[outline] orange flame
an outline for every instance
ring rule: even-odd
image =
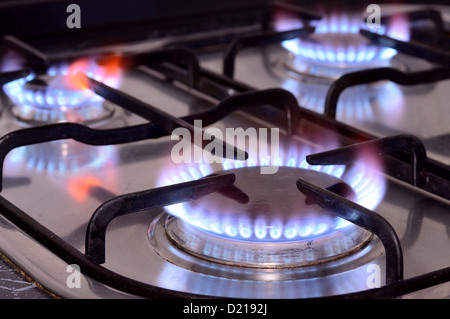
[[[66,80],[70,88],[74,90],[88,90],[89,88],[87,76],[88,76],[115,88],[120,84],[120,80],[122,76],[122,62],[120,56],[109,56],[106,58],[102,59],[100,65],[96,60],[88,59],[81,59],[74,62],[69,66],[66,78]]]
[[[70,65],[68,71],[66,78],[68,84],[70,89],[77,90],[85,90],[89,89],[87,78],[79,76],[79,72],[84,74],[87,72],[89,64],[87,60],[78,60]]]

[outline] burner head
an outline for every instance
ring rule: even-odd
[[[91,93],[84,90],[78,90],[71,88],[65,76],[61,75],[51,76],[46,75],[29,80],[23,79],[14,82],[6,87],[5,91],[14,103],[11,111],[13,115],[19,122],[31,125],[39,125],[66,122],[71,122],[87,124],[98,123],[104,121],[112,116],[114,112],[114,108],[110,105]]]
[[[345,73],[373,67],[389,66],[392,57],[396,55],[397,51],[391,48],[381,47],[372,43],[359,33],[360,28],[365,27],[361,15],[337,14],[331,14],[316,23],[316,29],[314,33],[299,39],[285,41],[281,44],[290,54],[285,64],[287,69],[305,76],[316,78],[332,80]],[[376,32],[382,34],[388,34],[405,40],[409,38],[409,32],[406,26],[407,22],[397,18],[388,26],[381,26]],[[284,29],[289,23],[281,21],[278,24],[278,29]]]
[[[185,204],[185,211],[190,212],[181,217],[192,224],[219,236],[248,241],[287,241],[326,235],[342,227],[350,225],[346,221],[310,202],[295,188],[297,178],[303,178],[323,188],[328,188],[337,185],[344,185],[342,195],[352,200],[356,199],[355,194],[351,187],[341,180],[333,176],[320,172],[298,168],[286,167],[279,167],[278,173],[268,176],[260,174],[259,167],[244,167],[225,171],[233,174],[237,177],[234,185],[217,193],[212,194]]]
[[[86,87],[80,87],[73,75],[80,72],[116,88],[119,84],[120,78],[119,66],[113,66],[112,71],[106,66],[104,70],[91,61],[80,60],[70,64],[54,65],[47,70],[47,74],[37,76],[33,75],[9,83],[4,86],[4,90],[14,104],[11,111],[13,115],[20,123],[28,125],[40,125],[64,122],[74,122],[88,125],[102,123],[114,115],[114,107],[95,94]]]
[[[297,45],[284,44],[288,50],[300,57],[306,62],[320,64],[324,66],[332,66],[342,68],[352,68],[357,67],[383,64],[395,55],[396,51],[392,49],[380,47],[371,43],[358,33],[345,32],[333,33],[330,32],[322,33],[317,32],[304,39],[301,39]]]
[[[186,214],[180,218],[169,218],[166,227],[169,236],[177,246],[200,257],[213,260],[217,259],[221,262],[254,267],[285,267],[289,267],[319,262],[347,254],[366,242],[371,237],[366,231],[324,210],[309,200],[295,188],[295,181],[299,178],[303,178],[321,187],[330,189],[351,200],[355,200],[355,193],[349,185],[336,177],[317,171],[288,167],[280,167],[278,172],[268,178],[260,173],[258,167],[245,167],[225,171],[236,175],[235,185],[221,191],[190,202],[185,205]]]

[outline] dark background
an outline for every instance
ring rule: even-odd
[[[218,29],[225,27],[252,24],[260,20],[269,7],[271,0],[227,0],[223,1],[211,0],[86,0],[72,1],[68,0],[12,0],[0,2],[0,35],[13,35],[29,43],[37,45],[44,49],[54,49],[56,45],[67,44],[81,48],[97,45],[109,45],[132,41],[137,41]],[[336,10],[347,11],[360,11],[372,3],[424,3],[424,1],[364,0],[330,0],[326,1],[314,0],[302,1],[286,0],[315,10],[324,11]],[[81,9],[81,29],[69,29],[65,23],[70,13],[66,12],[68,5],[73,3],[79,5]],[[425,1],[426,4],[443,4],[450,5],[449,1]]]

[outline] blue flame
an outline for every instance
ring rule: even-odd
[[[78,122],[89,121],[101,117],[104,111],[102,106],[103,98],[86,89],[77,89],[70,83],[70,79],[67,77],[71,64],[67,63],[61,63],[50,66],[44,78],[48,79],[47,87],[39,88],[29,88],[26,84],[37,77],[35,74],[8,83],[3,86],[4,91],[15,105],[13,113],[23,120],[30,121],[47,123],[54,122]],[[86,68],[85,72],[97,80],[103,82],[112,87],[118,87],[120,83],[119,73],[112,75],[101,69],[101,67],[97,66],[94,60],[90,60],[83,63]]]
[[[30,106],[35,106],[43,108],[66,108],[77,107],[85,103],[97,100],[97,101],[102,99],[97,96],[87,95],[85,91],[81,91],[58,88],[50,88],[44,91],[38,90],[27,89],[25,84],[33,79],[33,75],[26,78],[16,80],[6,84],[3,87],[5,92],[15,104],[22,104]],[[64,81],[61,76],[60,81]]]
[[[64,174],[68,172],[78,172],[82,170],[93,169],[98,169],[104,166],[106,162],[111,162],[115,161],[115,154],[113,146],[94,147],[70,140],[61,140],[35,145],[25,146],[12,150],[7,157],[7,165],[11,165],[18,169],[25,165],[28,169],[32,169],[41,172]]]
[[[315,33],[307,37],[283,41],[282,46],[295,55],[301,57],[307,61],[321,63],[351,66],[354,65],[388,61],[398,52],[391,48],[382,47],[372,44],[359,33],[360,28],[365,27],[360,16],[350,16],[344,15],[336,15],[326,16],[315,24]],[[389,27],[381,26],[374,31],[378,33],[385,34],[400,39],[405,40],[409,39],[409,32],[405,21],[398,17],[394,19]],[[279,20],[276,27],[279,30],[295,27],[299,27],[299,22],[291,20],[287,21]]]
[[[331,224],[329,219],[323,220],[298,220],[282,221],[272,217],[268,219],[262,215],[253,221],[247,216],[237,216],[232,212],[219,216],[205,212],[200,209],[194,209],[188,204],[180,203],[165,207],[166,211],[172,215],[176,216],[202,230],[218,235],[239,240],[268,241],[289,241],[324,236],[353,224],[343,219],[335,219]],[[341,165],[310,166],[306,161],[306,156],[314,152],[311,147],[303,147],[302,149],[290,148],[279,156],[278,160],[274,161],[278,166],[284,166],[315,170],[342,179],[354,189],[357,203],[367,208],[372,209],[376,208],[384,196],[385,180],[374,168],[378,165],[369,160],[364,163],[372,163],[369,167],[364,164],[351,169]],[[208,164],[195,164],[175,165],[165,168],[158,182],[158,186],[164,186],[194,180],[211,174],[218,170],[228,170],[243,167],[266,165],[270,163],[265,157],[258,158],[256,153],[250,149],[249,153],[250,157],[246,162],[230,161],[224,161],[220,167],[214,167]],[[266,175],[269,180],[271,175]]]

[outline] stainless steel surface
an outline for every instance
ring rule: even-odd
[[[229,266],[197,258],[171,245],[165,234],[164,226],[166,213],[162,208],[116,218],[109,226],[107,234],[105,267],[125,276],[160,287],[185,292],[225,297],[268,298],[292,298],[324,296],[368,289],[369,265],[379,265],[384,283],[385,258],[382,244],[375,238],[359,252],[332,262],[324,267],[314,265],[282,271],[278,269],[255,269]],[[162,176],[171,165],[170,151],[175,142],[166,137],[158,139],[113,146],[85,146],[73,141],[49,143],[23,147],[10,153],[5,162],[3,196],[83,253],[86,225],[95,209],[112,195],[119,195],[153,188],[160,185]],[[391,83],[384,83],[352,88],[345,91],[339,103],[338,120],[379,136],[387,136],[399,133],[411,133],[424,140],[429,157],[450,165],[450,143],[440,143],[440,137],[450,136],[450,114],[447,107],[450,80],[434,84],[404,87]],[[374,210],[392,223],[404,247],[405,279],[449,266],[450,256],[442,252],[450,243],[448,227],[449,202],[384,175],[387,184],[382,201]],[[80,288],[71,288],[66,284],[71,272],[67,270],[68,265],[14,226],[4,218],[0,217],[0,250],[28,275],[57,296],[65,298],[125,298],[134,297],[103,285],[94,279],[82,275]],[[257,88],[282,87],[292,92],[303,106],[321,113],[327,85],[309,84],[293,79],[279,78],[272,66],[282,57],[289,53],[279,44],[262,49],[248,49],[239,54],[236,66],[236,79]],[[165,79],[150,76],[144,72],[131,72],[125,76],[121,86],[123,90],[177,117],[194,113],[219,102],[200,94],[190,95],[195,91],[180,84],[172,87]],[[222,129],[229,127],[270,127],[277,124],[263,122],[256,114],[236,112],[213,126]],[[115,127],[144,123],[141,118],[117,109],[112,120],[103,127]],[[404,297],[441,298],[450,296],[448,283]],[[221,53],[200,54],[202,67],[221,73]],[[0,120],[0,136],[20,127],[8,113],[4,112]],[[396,56],[406,66],[426,68],[431,64],[408,57]],[[312,151],[325,147],[311,143],[306,136],[294,137]],[[101,187],[107,192],[89,193],[89,186]],[[281,130],[283,139],[287,138]]]

